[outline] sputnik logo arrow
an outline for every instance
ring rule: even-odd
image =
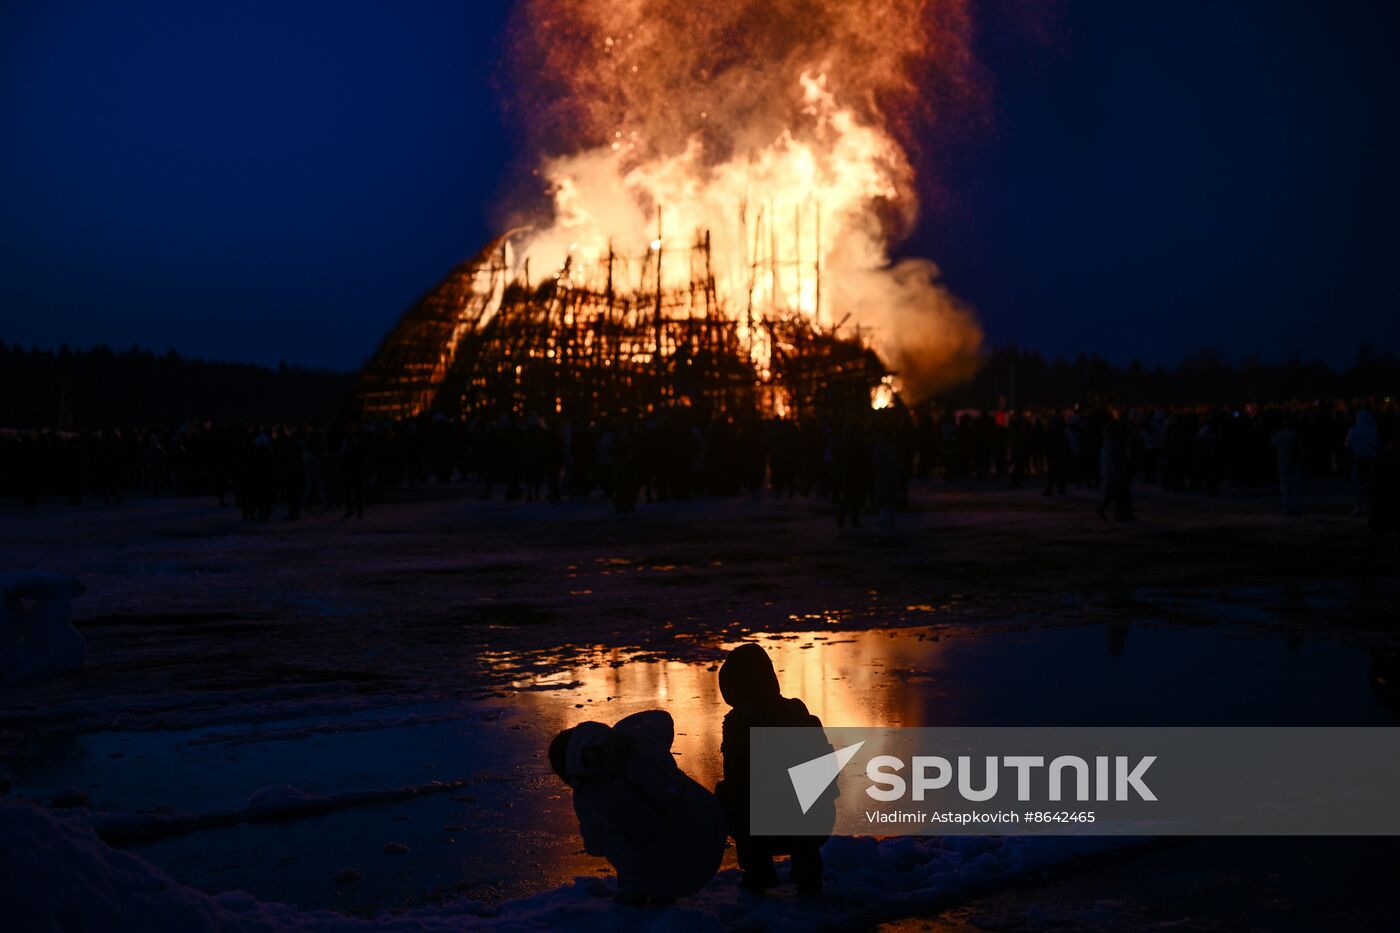
[[[834,781],[864,743],[862,741],[789,768],[788,772],[803,814],[807,813],[814,804]]]

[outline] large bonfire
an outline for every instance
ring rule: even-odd
[[[967,78],[969,22],[964,0],[746,0],[717,4],[657,0],[524,0],[515,26],[516,96],[543,154],[538,172],[550,199],[543,217],[511,216],[512,231],[491,244],[408,311],[364,371],[357,398],[363,414],[383,416],[490,409],[590,417],[653,406],[689,405],[713,412],[757,411],[798,416],[854,403],[881,404],[896,390],[918,398],[966,375],[974,364],[981,333],[968,312],[940,285],[937,267],[925,259],[890,260],[890,246],[910,230],[918,210],[913,162],[900,140],[900,128],[939,117],[932,102]]]

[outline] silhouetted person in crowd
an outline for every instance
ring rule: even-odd
[[[305,490],[305,470],[302,454],[302,442],[295,437],[283,435],[283,448],[280,453],[280,465],[281,481],[288,508],[287,521],[296,521],[300,519]]]
[[[1021,488],[1029,469],[1031,437],[1029,421],[1022,415],[1013,414],[1007,423],[1006,441],[1010,473],[1010,484],[1012,488]]]
[[[548,502],[561,502],[561,477],[565,464],[565,450],[563,434],[557,425],[553,425],[544,433],[541,443],[542,468],[544,473],[547,491]]]
[[[1069,470],[1071,466],[1072,453],[1063,416],[1057,413],[1050,420],[1045,431],[1045,459],[1046,467],[1044,495],[1065,495]]]
[[[1284,515],[1294,517],[1301,515],[1301,500],[1303,480],[1303,454],[1301,440],[1296,424],[1296,419],[1291,418],[1271,437],[1270,443],[1275,453],[1277,472]]]
[[[1087,489],[1098,490],[1103,482],[1102,469],[1103,465],[1102,448],[1104,438],[1106,417],[1102,411],[1092,411],[1083,420],[1079,435],[1082,474]]]
[[[955,481],[959,474],[960,453],[958,424],[956,414],[950,406],[945,411],[939,422],[940,453],[943,461],[943,481],[950,483]]]
[[[239,507],[243,521],[252,521],[256,519],[256,497],[254,489],[254,451],[252,437],[244,436],[241,440],[237,449],[234,489],[235,498]]]
[[[1222,480],[1221,457],[1222,434],[1225,418],[1221,412],[1214,412],[1204,419],[1195,436],[1195,443],[1198,473],[1208,493],[1212,498],[1218,496]]]
[[[148,494],[155,495],[163,492],[164,480],[164,470],[166,459],[166,453],[160,442],[159,438],[154,432],[148,436],[143,457],[143,483],[145,490]]]
[[[345,505],[344,518],[352,517],[362,518],[364,509],[366,458],[362,442],[355,430],[351,428],[342,443],[338,458],[338,466],[340,471]]]
[[[893,526],[895,509],[899,503],[899,465],[897,453],[888,430],[882,429],[874,444],[871,453],[871,462],[874,504],[882,525],[889,527]]]
[[[305,443],[301,450],[303,484],[302,502],[307,505],[325,505],[328,501],[327,487],[322,472],[322,462],[320,454],[312,443]]]
[[[367,424],[356,433],[348,455],[349,515],[360,514],[366,483],[385,488],[471,482],[484,499],[499,483],[509,499],[586,499],[598,492],[625,512],[642,492],[662,502],[700,496],[756,495],[766,480],[777,498],[830,496],[840,525],[856,524],[872,503],[887,521],[890,509],[907,510],[911,476],[1000,477],[1017,485],[1038,478],[1048,495],[1063,491],[1069,483],[1104,484],[1104,472],[1120,454],[1108,410],[1088,408],[1036,414],[983,411],[910,412],[898,404],[874,414],[864,410],[842,417],[820,407],[798,422],[676,405],[653,407],[641,420],[623,413],[572,411],[567,420],[529,415],[520,420],[489,405],[459,418],[437,415]],[[339,469],[343,424],[329,437],[314,427],[258,426],[190,422],[176,427],[0,429],[0,497],[36,506],[44,497],[117,504],[130,494],[225,497],[230,488],[248,521],[268,520],[275,500],[285,501],[289,518],[316,504],[342,503],[345,472]],[[1327,490],[1345,476],[1354,484],[1356,513],[1366,514],[1378,452],[1400,433],[1400,404],[1374,397],[1241,406],[1140,408],[1122,413],[1129,486],[1104,491],[1104,513],[1131,514],[1130,482],[1157,477],[1164,492],[1203,490],[1216,496],[1226,480],[1240,489],[1267,485],[1280,480],[1274,437],[1286,421],[1296,433],[1302,475]]]
[[[37,434],[31,434],[19,442],[16,470],[20,496],[27,510],[35,508],[38,504],[43,484],[42,442]]]
[[[1351,459],[1356,498],[1356,506],[1353,514],[1362,515],[1367,513],[1371,474],[1379,452],[1379,438],[1375,416],[1369,409],[1363,408],[1356,413],[1355,422],[1345,438],[1344,446]]]
[[[612,472],[614,511],[619,513],[634,512],[641,485],[640,467],[638,462],[637,439],[626,420],[619,418],[613,432],[610,448]]]
[[[723,778],[715,790],[726,817],[739,863],[744,872],[743,887],[761,892],[780,883],[773,862],[774,855],[789,854],[792,879],[801,893],[814,894],[822,891],[822,859],[820,851],[828,836],[775,837],[750,835],[750,729],[756,727],[822,727],[820,719],[809,713],[801,699],[783,697],[770,658],[760,645],[746,642],[732,651],[719,670],[720,693],[732,709],[724,718],[722,738]],[[835,795],[829,791],[807,813],[814,822],[820,818],[829,829],[835,823]],[[831,752],[831,747],[819,733],[813,733],[814,747],[805,753],[804,761]]]
[[[862,426],[856,420],[847,423],[836,445],[833,458],[833,468],[838,527],[844,531],[848,517],[855,528],[860,528],[860,515],[870,490],[871,452]]]
[[[1195,416],[1194,412],[1179,412],[1168,418],[1163,441],[1162,489],[1171,492],[1181,492],[1185,490],[1192,475],[1193,446],[1196,433]]]
[[[276,473],[277,465],[270,438],[264,433],[259,433],[253,444],[251,488],[253,500],[254,519],[261,522],[270,521],[276,490]]]
[[[1132,454],[1133,448],[1127,427],[1121,420],[1115,419],[1108,422],[1104,429],[1100,446],[1100,474],[1103,485],[1103,498],[1098,510],[1099,518],[1107,518],[1108,509],[1112,510],[1114,522],[1126,522],[1134,519],[1131,491],[1133,458]]]
[[[1159,467],[1163,453],[1166,428],[1166,415],[1159,409],[1153,409],[1144,416],[1138,427],[1138,437],[1143,447],[1142,468],[1142,480],[1150,485],[1158,481]]]
[[[631,715],[610,728],[599,722],[585,722],[556,734],[547,752],[553,771],[572,788],[574,808],[586,852],[606,858],[617,871],[616,901],[630,905],[661,904],[697,892],[712,879],[722,860],[726,834],[723,814],[714,796],[679,769],[670,751],[675,729],[670,715],[658,709]]]
[[[525,461],[525,444],[521,428],[512,416],[502,415],[493,438],[494,451],[497,458],[497,469],[505,485],[505,499],[509,502],[517,501],[521,498],[523,489],[522,474]]]
[[[121,467],[121,445],[119,437],[114,430],[102,431],[98,442],[98,459],[96,464],[98,491],[103,504],[118,504],[122,502],[124,484]]]
[[[1391,441],[1384,454],[1378,457],[1370,478],[1368,523],[1371,535],[1368,549],[1369,557],[1373,560],[1384,538],[1390,534],[1400,538],[1400,438]]]

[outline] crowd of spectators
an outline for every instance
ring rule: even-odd
[[[563,418],[483,414],[330,427],[193,423],[172,428],[0,431],[0,496],[32,507],[45,497],[117,503],[130,496],[209,496],[239,509],[248,521],[297,520],[306,508],[335,509],[348,516],[362,514],[365,500],[395,490],[454,485],[482,498],[558,502],[602,495],[627,512],[639,501],[762,494],[830,498],[843,525],[873,511],[885,517],[906,506],[911,479],[1000,481],[1056,495],[1075,485],[1103,493],[1101,516],[1131,520],[1133,483],[1154,484],[1169,492],[1218,496],[1223,488],[1281,486],[1285,511],[1297,512],[1296,486],[1308,477],[1346,477],[1357,492],[1357,512],[1366,511],[1373,466],[1400,435],[1400,413],[1392,401],[1371,399],[1262,406],[1138,407],[1077,407],[1061,410],[992,411],[889,408],[854,417],[824,420],[736,418],[698,419],[690,408],[584,422]]]

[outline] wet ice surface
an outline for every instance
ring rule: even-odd
[[[719,779],[719,724],[725,710],[717,685],[717,659],[734,641],[695,645],[690,660],[669,659],[635,648],[586,647],[565,651],[499,651],[485,660],[513,674],[498,696],[482,701],[445,701],[364,708],[334,716],[231,723],[179,731],[95,732],[49,747],[21,762],[12,775],[16,793],[43,800],[64,787],[84,790],[97,810],[201,812],[242,806],[258,788],[285,784],[319,795],[466,779],[462,789],[298,819],[205,829],[132,847],[175,878],[208,891],[243,889],[264,900],[361,913],[459,896],[495,901],[529,894],[607,869],[604,862],[582,854],[566,790],[549,771],[541,753],[554,732],[590,718],[610,722],[643,708],[667,708],[677,721],[676,751],[680,765],[707,786]],[[1041,628],[914,628],[766,633],[751,636],[772,653],[785,693],[800,696],[827,725],[1361,725],[1394,722],[1384,697],[1372,691],[1372,653],[1343,643],[1223,626],[1203,627],[1144,623]],[[337,884],[331,876],[351,866],[364,876],[357,883]]]
[[[657,705],[674,714],[680,764],[706,784],[718,777],[718,660],[738,638],[756,638],[774,653],[785,686],[831,725],[1351,724],[1395,721],[1394,579],[1352,576],[1359,526],[1345,497],[1298,522],[1273,516],[1273,499],[1220,501],[1144,494],[1136,526],[1100,523],[1090,494],[1061,499],[978,486],[916,488],[916,507],[895,528],[837,536],[827,503],[717,499],[649,506],[621,519],[602,501],[553,506],[453,498],[376,505],[361,523],[312,513],[296,524],[244,525],[233,510],[190,500],[147,500],[116,509],[42,507],[31,515],[0,505],[0,565],[73,573],[89,587],[74,611],[90,649],[83,673],[21,690],[0,688],[0,769],[14,777],[15,793],[46,802],[71,786],[104,812],[229,813],[260,789],[287,784],[310,794],[367,793],[435,781],[471,781],[457,790],[275,822],[248,822],[126,845],[178,878],[210,892],[244,888],[263,900],[361,913],[455,896],[493,901],[549,891],[577,876],[608,872],[603,862],[583,855],[566,793],[541,757],[553,732],[587,718],[609,721]],[[952,859],[928,870],[941,879],[949,865],[973,872],[981,856],[948,839]],[[848,840],[847,858],[868,861],[867,840]],[[362,880],[338,885],[331,876],[353,866]]]

